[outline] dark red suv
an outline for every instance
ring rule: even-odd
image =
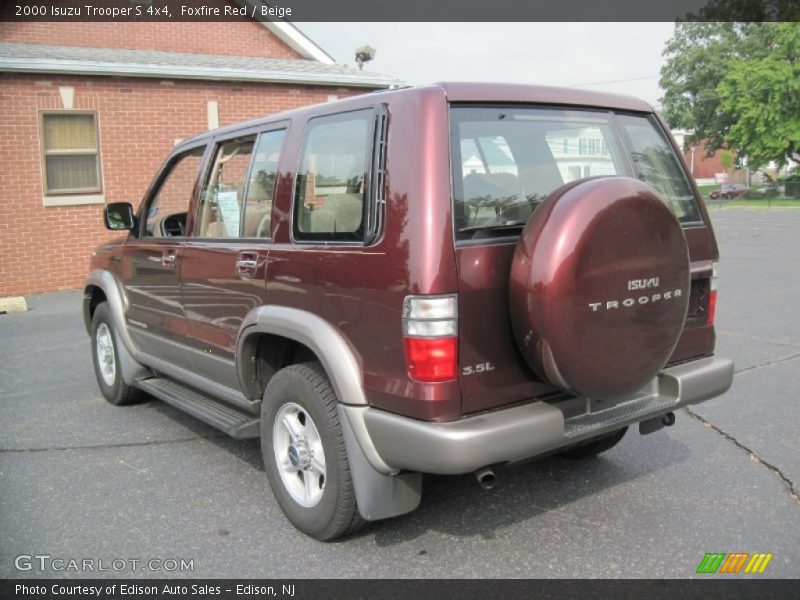
[[[260,437],[267,474],[278,502],[295,526],[317,539],[333,539],[371,521],[412,511],[420,501],[422,473],[455,474],[473,472],[488,488],[496,467],[556,451],[572,457],[592,456],[615,445],[634,422],[644,434],[673,423],[675,409],[725,393],[732,381],[732,361],[714,356],[715,265],[719,255],[708,215],[666,129],[649,105],[631,98],[533,86],[474,84],[440,84],[371,94],[276,115],[201,134],[181,143],[170,155],[135,213],[129,203],[107,205],[106,226],[128,234],[97,249],[85,288],[84,313],[100,390],[112,404],[126,404],[147,392],[238,438]]]

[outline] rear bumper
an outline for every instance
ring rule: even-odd
[[[467,473],[488,465],[518,461],[537,456],[616,429],[669,412],[686,405],[702,402],[728,391],[733,379],[733,361],[722,357],[710,357],[666,369],[639,393],[612,407],[598,412],[589,412],[568,418],[556,404],[536,402],[444,423],[425,422],[367,407],[345,407],[350,423],[357,422],[362,426],[353,428],[369,438],[358,441],[372,448],[393,472],[404,470],[443,474]]]

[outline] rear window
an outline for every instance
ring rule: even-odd
[[[457,236],[459,240],[516,234],[532,213],[558,187],[576,180],[591,177],[620,175],[638,178],[654,186],[682,223],[699,221],[699,212],[688,181],[677,157],[651,117],[601,111],[508,107],[455,107],[451,107],[451,119],[454,207]]]

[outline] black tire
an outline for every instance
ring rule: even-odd
[[[91,340],[93,364],[98,385],[102,394],[107,401],[115,405],[125,405],[139,402],[144,399],[144,394],[139,389],[126,385],[122,379],[115,330],[107,303],[103,302],[96,307],[92,320],[92,335]],[[101,333],[110,332],[108,338],[112,350],[113,372],[113,382],[107,382],[103,374],[98,356],[98,329]]]
[[[359,513],[348,462],[344,439],[338,416],[336,395],[322,367],[316,362],[289,366],[277,372],[266,387],[262,404],[260,425],[262,455],[267,475],[275,497],[286,516],[297,529],[320,541],[328,541],[355,532],[366,523]],[[279,466],[274,441],[276,416],[283,410],[296,410],[292,407],[299,407],[297,417],[305,428],[309,416],[318,434],[324,453],[325,465],[324,484],[320,483],[317,488],[322,490],[321,498],[314,506],[303,506],[293,497],[283,478],[293,476]],[[319,476],[311,471],[302,472],[299,468],[296,475],[304,483],[309,474]]]
[[[621,441],[627,431],[627,426],[612,433],[559,453],[559,455],[567,459],[576,460],[591,458],[611,449]]]

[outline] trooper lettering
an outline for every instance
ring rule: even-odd
[[[603,308],[607,311],[622,308],[629,308],[637,305],[644,305],[656,302],[662,300],[667,300],[682,297],[682,290],[676,289],[677,290],[664,292],[663,294],[659,293],[646,296],[641,296],[637,298],[627,298],[620,301],[615,300],[604,302],[596,302],[587,304],[593,312],[597,312]]]

